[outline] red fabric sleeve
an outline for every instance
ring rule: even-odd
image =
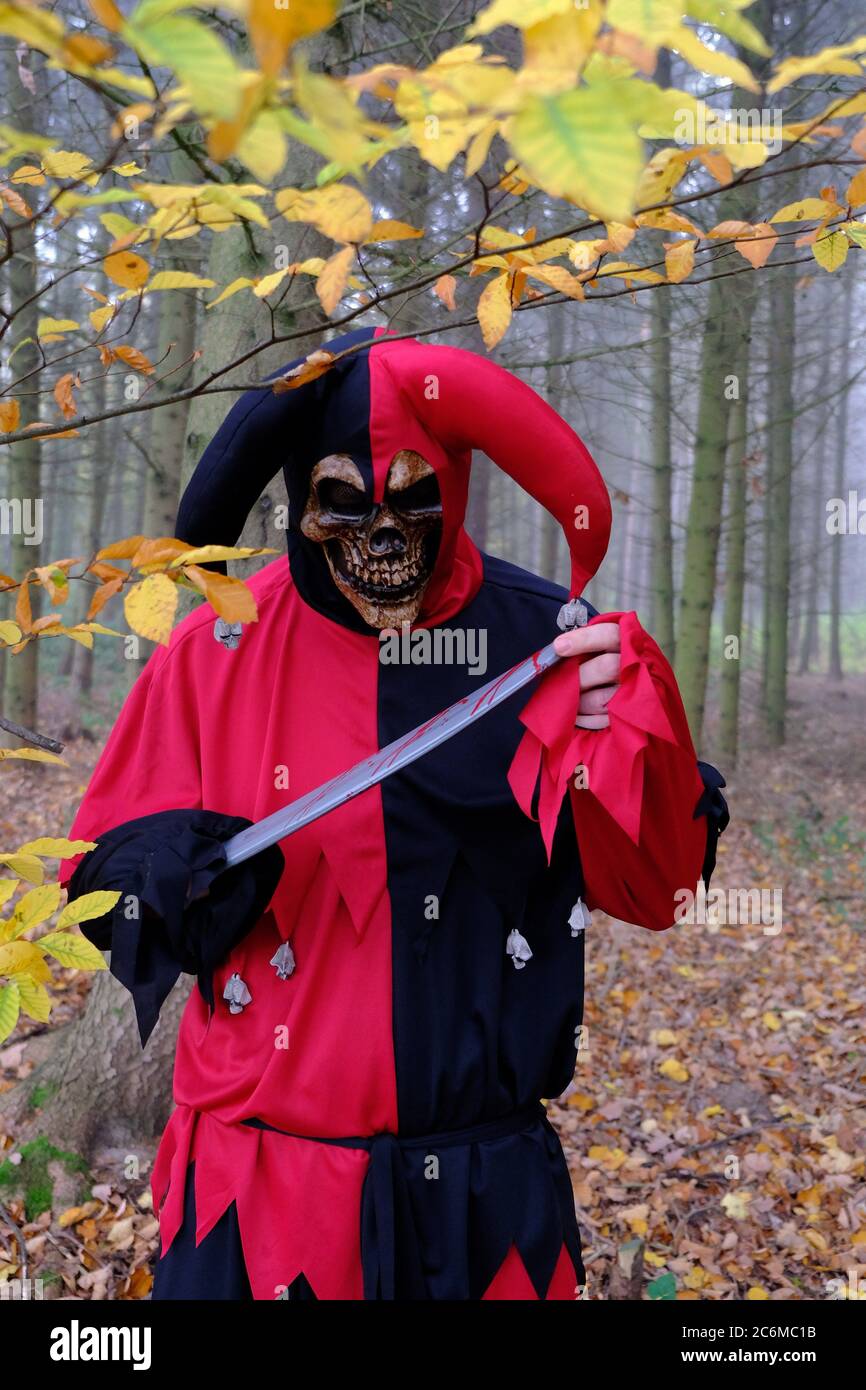
[[[91,840],[125,822],[163,810],[202,808],[199,740],[197,732],[196,696],[174,637],[171,648],[157,651],[131,689],[96,767],[70,831],[71,838]],[[81,857],[63,862],[59,880],[66,885]]]
[[[678,890],[695,891],[707,845],[706,817],[693,814],[704,790],[683,706],[671,667],[655,642],[640,626],[635,612],[598,615],[590,623],[619,621],[621,644],[620,687],[608,706],[610,726],[602,731],[573,728],[580,697],[580,659],[565,659],[546,676],[520,715],[526,728],[508,777],[519,804],[529,816],[536,812],[549,855],[563,797],[569,790],[586,888],[587,905],[629,922],[658,931],[673,925]],[[574,773],[582,765],[584,787],[576,790]]]

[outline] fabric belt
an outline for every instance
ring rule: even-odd
[[[371,1156],[363,1187],[361,1205],[361,1254],[365,1301],[427,1298],[423,1264],[412,1217],[410,1192],[401,1153],[411,1150],[439,1150],[508,1137],[546,1120],[545,1108],[538,1102],[499,1118],[460,1129],[419,1136],[404,1136],[385,1131],[370,1136],[322,1137],[285,1131],[256,1118],[241,1121],[245,1126],[322,1144],[364,1150]]]

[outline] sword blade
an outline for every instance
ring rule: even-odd
[[[227,867],[239,864],[338,807],[409,765],[485,715],[561,659],[551,643],[483,686],[377,752],[234,836],[225,845]]]

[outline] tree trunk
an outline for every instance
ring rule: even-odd
[[[773,492],[767,496],[768,512],[772,519],[772,547],[769,559],[767,633],[767,671],[765,709],[768,734],[772,745],[784,743],[787,688],[791,518],[792,503],[793,363],[795,321],[793,277],[786,272],[776,272],[771,287],[771,311],[776,344],[770,395],[773,472]]]
[[[41,544],[34,523],[45,524],[40,475],[41,446],[38,439],[20,441],[9,447],[8,474],[8,499],[14,508],[21,508],[20,519],[12,528],[10,551],[10,573],[18,580],[40,563]],[[38,279],[38,253],[34,232],[8,207],[3,211],[14,251],[8,266],[10,307],[15,317],[14,340],[23,344],[15,356],[15,375],[24,376],[39,365],[40,355],[35,343],[40,310],[36,295]],[[5,657],[5,691],[2,704],[7,718],[32,729],[38,724],[39,641],[30,641],[20,654]],[[16,118],[22,130],[39,130],[39,95],[44,92],[44,69],[40,56],[32,52],[29,57],[35,91],[31,92],[20,79],[15,47],[7,47],[2,71],[7,92],[15,94]],[[20,399],[22,427],[39,419],[38,397],[28,393],[34,382],[29,380]],[[38,602],[35,590],[30,588],[34,617],[38,616]]]
[[[745,584],[745,563],[747,508],[746,450],[748,422],[748,358],[746,350],[739,367],[740,397],[733,405],[730,414],[730,437],[728,455],[728,501],[725,596],[722,639],[723,643],[720,692],[719,750],[721,759],[731,768],[736,764],[738,749],[740,682],[742,667],[742,621]],[[728,644],[736,642],[735,650],[728,651]]]
[[[838,535],[832,538],[830,589],[829,673],[834,680],[841,681],[844,675],[841,650],[842,574],[843,554],[842,537]],[[838,408],[833,487],[835,497],[842,498],[846,496],[846,468],[848,436],[849,388],[844,391]],[[852,310],[854,286],[850,286],[844,298],[842,333],[841,343],[848,344],[851,340]],[[846,358],[843,349],[843,363]]]

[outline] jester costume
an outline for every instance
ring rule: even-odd
[[[489,675],[506,671],[553,637],[566,590],[477,550],[463,528],[472,447],[482,450],[540,501],[564,528],[571,557],[571,597],[579,595],[606,553],[611,516],[606,488],[586,448],[561,418],[527,386],[476,354],[362,331],[328,343],[329,353],[366,344],[294,391],[251,391],[236,404],[202,458],[181,503],[177,535],[192,544],[233,544],[262,490],[283,467],[289,496],[288,553],[251,578],[259,619],[236,634],[204,606],[182,623],[139,678],[112,732],[71,832],[99,845],[69,870],[73,897],[97,888],[121,890],[114,913],[87,929],[133,994],[143,1039],[181,970],[198,976],[178,1031],[173,1110],[154,1166],[153,1189],[161,1237],[154,1298],[384,1300],[575,1299],[584,1280],[569,1169],[541,1101],[559,1095],[572,1079],[582,1012],[584,928],[593,907],[653,930],[672,925],[675,893],[710,871],[725,811],[716,771],[697,763],[673,674],[632,612],[605,616],[620,623],[621,671],[606,730],[576,729],[580,660],[569,660],[425,757],[246,863],[225,870],[223,844],[229,836],[348,768],[473,691],[465,665],[382,661],[381,630],[402,626],[486,634]]]

